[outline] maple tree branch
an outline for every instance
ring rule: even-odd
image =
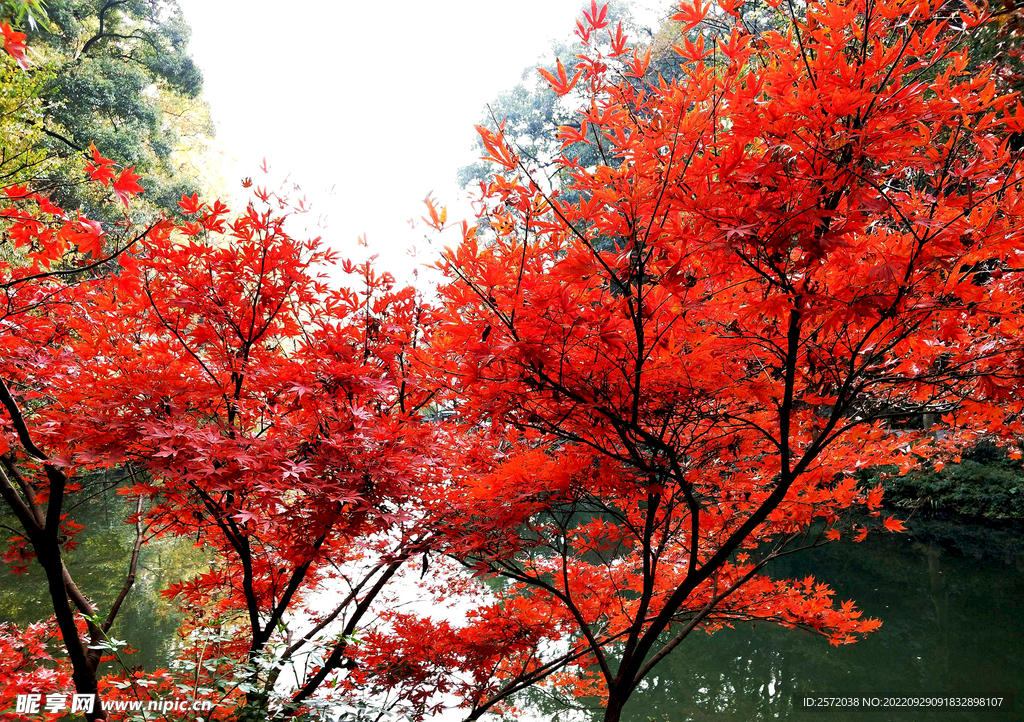
[[[158,319],[165,328],[172,333],[189,355],[195,360],[221,393],[225,403],[229,403],[221,383],[205,363],[184,339],[176,326],[172,326],[159,309],[153,296],[149,283],[149,278],[145,277],[143,285],[147,297]]]
[[[229,515],[213,498],[194,481],[188,481],[189,486],[199,495],[202,502],[213,517],[216,524],[221,530],[238,555],[243,568],[242,589],[246,604],[250,628],[251,638],[256,639],[262,634],[262,630],[259,615],[259,605],[253,586],[253,571],[251,550],[248,539],[243,535]]]
[[[36,536],[42,533],[44,522],[22,498],[15,489],[6,473],[0,467],[0,494],[24,528],[27,535],[31,541]]]
[[[31,511],[35,518],[37,524],[41,530],[45,524],[45,515],[43,510],[37,499],[37,494],[35,488],[31,482],[19,471],[14,463],[10,453],[0,455],[0,463],[6,468],[8,473],[17,483],[27,501],[27,506]]]
[[[815,91],[817,87],[814,77],[814,74],[809,64],[805,45],[803,41],[792,0],[787,0],[790,13],[790,18],[795,34],[804,65],[807,71],[807,77]]]
[[[98,664],[98,655],[93,655],[83,646],[69,601],[69,596],[86,615],[94,614],[95,609],[78,589],[63,562],[59,538],[64,492],[68,478],[62,471],[47,461],[48,457],[33,441],[25,420],[5,381],[0,378],[0,401],[7,411],[21,444],[32,456],[41,461],[50,486],[44,523],[40,524],[35,515],[17,494],[6,475],[0,469],[0,494],[19,518],[34,549],[37,560],[44,571],[54,612],[71,665],[76,690],[80,693],[93,694],[97,692],[96,668]],[[102,701],[97,697],[97,709],[88,715],[91,720],[102,714]],[[95,642],[98,632],[97,626],[88,620],[87,625]]]
[[[774,553],[767,556],[757,563],[734,583],[717,595],[713,595],[706,605],[670,640],[660,649],[650,657],[635,675],[633,681],[633,687],[637,686],[654,668],[661,661],[676,647],[723,601],[752,578],[759,571],[771,561],[782,555]],[[784,548],[788,541],[781,546]]]
[[[381,562],[376,565],[365,575],[360,582],[352,587],[348,595],[322,620],[301,638],[286,648],[280,659],[290,659],[304,645],[310,641],[330,624],[356,599],[359,592],[373,577],[376,573],[387,566],[386,562]]]
[[[533,586],[543,589],[561,601],[570,612],[584,635],[606,679],[610,681],[614,678],[607,660],[589,624],[585,619],[577,606],[567,594],[563,594],[558,588],[538,577],[531,576],[524,571],[515,568],[506,562],[500,561],[491,565],[497,573]],[[565,583],[568,591],[568,583],[566,579]]]
[[[486,701],[475,700],[470,715],[466,717],[467,722],[478,719],[491,708],[510,696],[530,687],[541,681],[560,669],[592,653],[588,642],[577,648],[573,649],[557,658],[527,673],[522,674],[499,690]],[[602,640],[602,644],[606,646],[621,638],[627,632],[621,632]]]
[[[407,555],[388,565],[378,580],[359,603],[343,629],[341,637],[321,666],[290,699],[274,717],[275,720],[286,720],[298,713],[303,702],[315,692],[331,672],[341,667],[352,636],[373,602],[390,580],[405,563],[408,559]]]
[[[694,589],[722,565],[749,535],[766,520],[771,512],[782,502],[796,478],[810,460],[806,455],[796,467],[792,466],[790,457],[789,422],[793,398],[793,391],[799,346],[801,313],[798,300],[790,314],[786,376],[784,395],[779,410],[780,438],[781,444],[779,481],[765,500],[719,547],[698,569],[690,571],[668,597],[661,610],[637,644],[632,658],[623,662],[619,675],[621,684],[631,684],[657,639],[669,624],[676,611]]]
[[[281,619],[292,599],[305,578],[316,554],[326,540],[330,530],[329,529],[315,539],[312,546],[313,552],[306,560],[295,568],[292,573],[280,600],[273,608],[265,626],[261,632],[253,637],[251,652],[257,652],[262,649],[269,640],[277,624]]]
[[[5,381],[0,378],[0,401],[6,409],[22,446],[38,460],[43,462],[43,468],[49,482],[49,490],[45,522],[43,531],[56,539],[59,533],[59,526],[62,513],[63,496],[67,481],[66,475],[58,468],[47,461],[48,457],[33,441],[24,418]]]
[[[151,233],[159,225],[164,221],[159,221],[146,228],[120,249],[108,256],[82,267],[52,271],[48,271],[17,278],[4,284],[0,284],[0,288],[7,289],[29,281],[53,277],[60,277],[88,272],[108,263],[118,258]]]
[[[661,495],[648,492],[645,513],[643,536],[641,542],[642,564],[642,586],[638,609],[635,615],[636,621],[632,624],[622,655],[622,659],[629,659],[642,631],[642,624],[636,622],[645,618],[653,596],[657,563],[652,558],[652,539],[656,514],[661,501]],[[692,548],[696,549],[696,538],[691,543]]]
[[[90,617],[96,614],[97,610],[94,604],[81,591],[71,576],[69,571],[61,560],[62,568],[62,577],[67,591],[67,595],[83,615]],[[91,629],[95,626],[90,621],[89,625]]]
[[[49,457],[33,441],[25,420],[5,381],[0,378],[0,401],[6,409],[20,443],[36,460],[44,461]]]
[[[253,559],[250,541],[245,535],[238,533],[236,538],[239,544],[236,548],[243,571],[241,583],[243,593],[246,603],[252,638],[257,640],[262,633],[260,617],[260,608],[258,599],[255,593]]]
[[[76,692],[87,694],[95,694],[97,690],[96,669],[98,658],[94,658],[83,645],[75,621],[75,615],[69,603],[69,596],[87,616],[96,611],[73,582],[63,562],[56,536],[46,533],[46,528],[37,521],[35,516],[18,495],[4,471],[0,468],[0,495],[19,519],[35,552],[36,559],[44,571],[54,613],[72,669]],[[96,627],[91,622],[87,623],[95,638]],[[102,704],[97,696],[98,706],[97,714],[102,712]]]
[[[111,607],[106,619],[100,627],[104,634],[108,633],[113,624],[120,609],[135,581],[139,558],[144,536],[144,527],[141,516],[144,498],[140,495],[137,500],[135,513],[136,519],[136,535],[129,561],[128,570],[124,584],[117,597]]]

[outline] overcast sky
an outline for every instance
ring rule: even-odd
[[[237,176],[251,175],[259,182],[258,166],[265,155],[275,174],[288,172],[329,221],[324,237],[342,253],[356,252],[355,239],[363,233],[384,263],[405,273],[417,263],[404,253],[412,244],[428,254],[423,227],[413,230],[407,221],[425,213],[421,200],[430,191],[451,208],[449,219],[460,218],[469,210],[457,204],[456,169],[474,160],[472,124],[480,122],[485,105],[502,90],[516,85],[525,67],[551,55],[552,39],[570,37],[583,0],[443,0],[412,2],[405,0],[338,2],[323,0],[178,0],[194,32],[190,48],[205,77],[205,93],[218,126],[218,141],[237,161]]]

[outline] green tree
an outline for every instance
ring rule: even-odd
[[[64,208],[84,207],[95,216],[100,210],[95,189],[87,190],[80,176],[80,157],[93,141],[106,155],[132,167],[146,178],[146,195],[138,210],[152,216],[160,210],[174,210],[181,195],[196,190],[195,185],[171,158],[179,144],[179,131],[184,120],[172,111],[201,103],[202,75],[187,51],[190,30],[175,0],[52,0],[45,5],[45,16],[14,17],[28,35],[32,66],[18,82],[27,86],[22,92],[25,102],[10,111],[4,105],[4,123],[20,126],[20,133],[3,132],[4,159],[17,156],[21,161],[10,168],[18,180],[32,180],[35,187],[48,192]],[[213,134],[206,110],[201,109],[206,121],[205,133]]]

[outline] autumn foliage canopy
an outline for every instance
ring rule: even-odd
[[[314,649],[323,658],[282,705],[287,717],[349,658],[344,654],[375,593],[413,553],[422,552],[425,535],[409,495],[428,489],[442,464],[421,409],[429,398],[409,376],[409,358],[429,317],[414,293],[366,264],[342,263],[342,271],[359,279],[354,289],[329,290],[323,270],[336,261],[319,240],[295,241],[284,228],[292,211],[285,199],[261,188],[244,214],[231,218],[225,204],[181,198],[182,220],[111,230],[81,216],[67,214],[25,188],[7,188],[8,237],[22,262],[4,265],[5,327],[2,492],[25,532],[13,538],[6,557],[26,569],[35,558],[56,586],[54,630],[63,638],[77,690],[119,696],[118,677],[100,681],[103,644],[135,577],[141,544],[164,535],[189,538],[212,555],[209,572],[170,585],[162,594],[185,612],[180,648],[221,692],[220,716],[266,718],[266,700],[284,666]],[[61,565],[79,530],[61,511],[66,499],[84,492],[76,479],[109,467],[125,470],[119,493],[131,499],[138,535],[123,593],[112,610],[98,610]],[[126,205],[140,190],[130,168],[117,169],[94,149],[85,170],[91,181],[110,187],[112,202]],[[306,610],[307,594],[332,583],[352,589],[329,610]],[[166,669],[147,677],[150,696],[174,691],[174,677]],[[296,614],[315,620],[302,634],[280,633]],[[24,634],[46,639],[39,627]]]
[[[738,4],[680,4],[679,74],[671,80],[647,76],[648,52],[625,45],[603,8],[591,7],[576,31],[590,51],[573,70],[543,74],[555,91],[580,107],[577,124],[561,128],[563,188],[550,188],[500,129],[479,129],[496,173],[481,189],[479,227],[466,226],[440,266],[452,281],[442,288],[442,319],[432,345],[440,375],[472,430],[459,494],[449,499],[454,552],[478,573],[504,577],[503,596],[530,599],[516,610],[524,634],[563,641],[559,654],[544,659],[531,643],[510,651],[497,677],[472,697],[477,709],[566,662],[582,666],[559,680],[606,699],[608,720],[615,719],[632,690],[696,626],[712,629],[744,619],[768,619],[819,631],[837,645],[878,627],[816,580],[776,580],[765,565],[778,554],[846,536],[862,540],[870,525],[848,513],[862,507],[881,529],[900,531],[901,521],[880,516],[881,490],[858,487],[857,470],[891,464],[906,472],[923,458],[942,459],[982,434],[1012,442],[1020,431],[1022,206],[1019,132],[1024,131],[1024,105],[1002,92],[994,68],[973,63],[964,39],[986,16],[972,5],[869,1],[809,3],[802,18],[768,6],[744,14]],[[580,164],[579,145],[596,148],[597,164]]]
[[[337,261],[321,242],[293,239],[294,209],[285,197],[263,189],[237,217],[221,202],[183,197],[178,218],[138,228],[129,215],[140,178],[92,149],[84,172],[126,208],[124,224],[114,229],[58,208],[27,187],[6,188],[0,286],[2,496],[21,524],[7,559],[42,568],[55,609],[50,628],[0,629],[12,694],[52,674],[71,674],[76,688],[112,696],[139,692],[99,651],[118,609],[96,609],[61,566],[76,531],[62,509],[81,478],[98,469],[123,469],[138,536],[125,594],[145,540],[163,535],[191,538],[213,554],[209,572],[173,584],[163,593],[188,615],[181,646],[223,690],[219,715],[232,719],[285,719],[331,698],[371,697],[418,717],[454,703],[470,718],[513,708],[517,693],[537,683],[604,700],[607,721],[616,722],[634,689],[690,634],[759,619],[811,630],[839,645],[879,627],[820,580],[775,578],[772,559],[835,540],[903,530],[857,472],[886,465],[906,474],[923,460],[953,459],[964,443],[986,437],[1015,449],[1021,430],[1024,104],[1002,87],[997,67],[971,59],[967,39],[989,17],[984,7],[936,0],[818,0],[801,6],[686,0],[678,6],[677,73],[670,78],[648,73],[652,50],[633,45],[605,8],[593,3],[576,28],[587,54],[542,76],[579,118],[559,130],[561,186],[550,186],[497,123],[479,130],[495,173],[480,189],[477,220],[449,225],[446,210],[429,202],[426,221],[451,244],[437,267],[445,276],[430,304],[368,264],[341,263],[352,288],[336,288],[323,270]],[[461,622],[385,603],[387,589],[400,579],[437,606],[453,601],[466,611]],[[48,633],[65,648],[56,673],[45,664]],[[22,37],[5,27],[8,51],[20,62]],[[148,690],[174,687],[174,674],[160,670]]]

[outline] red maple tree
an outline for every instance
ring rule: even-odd
[[[449,535],[449,552],[478,574],[504,578],[485,612],[447,634],[445,654],[407,618],[387,645],[400,645],[425,684],[460,685],[473,718],[548,676],[584,695],[604,696],[607,721],[619,720],[625,701],[656,665],[695,629],[713,630],[746,619],[765,619],[815,630],[839,645],[879,626],[816,580],[775,580],[768,575],[772,558],[847,535],[861,540],[872,525],[899,532],[900,521],[880,517],[881,489],[859,489],[855,472],[870,465],[899,464],[904,472],[922,458],[954,454],[963,441],[987,434],[1012,444],[1020,430],[1022,178],[1017,134],[1024,131],[1024,105],[1001,92],[991,68],[972,65],[965,39],[987,16],[978,8],[924,0],[815,0],[797,17],[789,5],[752,27],[737,2],[710,6],[688,0],[680,4],[679,77],[646,79],[649,51],[628,47],[595,3],[576,30],[590,50],[572,71],[545,75],[556,92],[579,104],[579,123],[559,130],[564,146],[593,145],[601,162],[585,168],[568,152],[556,159],[569,181],[564,189],[547,189],[499,128],[479,130],[497,173],[482,189],[480,217],[440,265],[451,281],[441,289],[442,319],[430,351],[470,436],[457,479],[436,516]],[[444,214],[431,205],[429,223],[444,230]],[[501,647],[498,630],[515,630]],[[847,512],[866,508],[868,522]]]
[[[5,189],[9,206],[1,210],[10,261],[0,265],[4,354],[0,360],[0,462],[0,494],[22,527],[4,557],[24,570],[35,560],[42,566],[76,692],[102,696],[88,719],[105,719],[102,698],[125,696],[113,682],[147,698],[175,689],[167,672],[100,673],[110,654],[108,635],[133,584],[144,542],[165,534],[190,538],[213,554],[209,572],[172,584],[163,594],[186,611],[182,654],[194,658],[205,683],[228,679],[213,715],[233,719],[289,718],[309,703],[325,683],[351,665],[353,635],[374,616],[376,598],[407,560],[428,548],[430,535],[414,497],[429,490],[440,469],[436,427],[422,413],[432,395],[419,384],[409,359],[432,319],[412,288],[398,288],[390,275],[376,272],[371,262],[339,264],[356,282],[353,288],[332,288],[326,273],[336,260],[318,239],[297,241],[286,230],[293,211],[286,198],[262,188],[244,213],[232,219],[225,204],[184,197],[179,205],[186,218],[137,229],[130,222],[130,197],[142,191],[131,168],[118,169],[93,147],[85,173],[127,208],[123,228],[112,228],[55,207],[47,198],[20,186]],[[119,491],[132,506],[127,518],[137,529],[124,587],[109,609],[101,609],[73,581],[64,562],[80,529],[66,513],[91,471],[114,468],[124,475]],[[295,677],[284,695],[274,693],[283,672]],[[35,626],[25,632],[23,649],[37,649]],[[327,588],[337,593],[329,610],[321,609]]]
[[[291,717],[337,672],[350,666],[353,635],[372,616],[375,599],[407,560],[429,548],[430,533],[414,497],[430,489],[444,463],[437,456],[437,428],[422,413],[432,396],[417,381],[408,358],[425,333],[431,317],[412,288],[397,288],[390,275],[376,273],[371,262],[340,264],[357,282],[356,288],[331,289],[325,270],[336,261],[318,239],[299,241],[289,236],[287,200],[260,189],[261,204],[229,222],[227,206],[183,197],[184,222],[162,221],[104,256],[111,241],[101,224],[65,214],[25,188],[6,190],[18,203],[4,211],[20,262],[4,266],[6,355],[0,362],[0,398],[6,407],[0,491],[24,528],[7,557],[24,567],[35,558],[52,578],[50,593],[79,693],[99,692],[100,647],[132,585],[143,541],[167,534],[190,538],[214,554],[209,572],[173,584],[163,592],[189,614],[181,632],[185,656],[195,656],[204,675],[234,679],[217,708],[233,718]],[[112,466],[127,474],[119,492],[134,501],[129,521],[139,529],[125,587],[101,624],[97,608],[67,575],[62,559],[75,535],[63,510],[66,497],[80,490],[74,477]],[[136,192],[130,168],[116,174],[96,151],[87,172],[113,188],[118,202]],[[314,591],[342,590],[329,610],[308,606]],[[283,669],[295,674],[294,693],[270,700]],[[110,274],[94,275],[115,256],[119,262]]]
[[[139,228],[126,218],[119,228],[108,228],[77,213],[69,213],[53,205],[48,199],[20,185],[2,189],[6,204],[0,211],[4,227],[2,242],[4,260],[0,261],[0,344],[0,402],[5,410],[0,419],[0,495],[22,531],[11,537],[4,557],[19,573],[34,557],[44,572],[46,588],[53,605],[54,626],[62,639],[75,688],[84,695],[98,692],[98,668],[105,658],[100,648],[132,586],[138,560],[138,543],[126,563],[127,574],[119,596],[103,614],[79,587],[64,564],[64,554],[73,547],[76,533],[82,528],[67,516],[67,499],[82,489],[72,472],[67,439],[39,413],[44,409],[60,407],[55,395],[72,387],[81,351],[73,348],[77,330],[102,283],[98,274],[139,244],[143,238],[166,239],[170,226],[163,222]],[[92,149],[92,163],[86,167],[88,180],[109,186],[119,198],[126,199],[142,190],[113,179],[113,162]],[[38,628],[25,629],[26,640],[39,638]],[[91,720],[103,718],[102,705],[89,715]],[[47,678],[52,681],[64,678],[60,675]]]
[[[264,201],[229,223],[227,206],[184,197],[180,206],[193,220],[180,224],[178,241],[147,243],[118,276],[111,293],[117,300],[80,331],[92,360],[82,365],[75,389],[63,395],[64,423],[76,429],[89,462],[106,455],[146,471],[146,477],[123,491],[153,501],[144,518],[155,533],[195,538],[218,555],[209,573],[171,585],[163,594],[194,613],[189,630],[231,628],[232,641],[207,650],[209,655],[234,657],[250,671],[243,718],[267,719],[269,698],[283,669],[327,644],[323,661],[297,677],[297,691],[275,714],[288,718],[336,671],[350,664],[350,642],[380,591],[410,557],[427,549],[429,536],[415,502],[444,464],[436,456],[436,428],[421,414],[431,395],[419,386],[409,367],[409,355],[423,337],[429,317],[412,288],[398,288],[389,274],[377,274],[370,262],[340,265],[357,279],[356,289],[330,287],[325,268],[335,260],[318,239],[300,242],[289,235],[278,198],[261,191]],[[311,594],[324,588],[343,591],[330,610],[319,614],[305,605]],[[276,666],[265,674],[258,663],[268,656]]]

